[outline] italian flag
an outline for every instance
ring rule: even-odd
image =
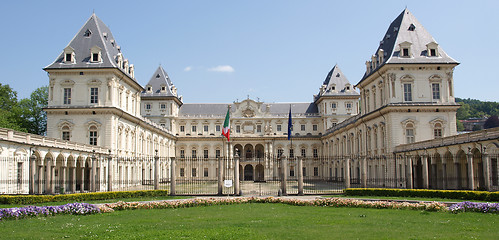
[[[227,112],[223,126],[222,133],[222,135],[226,137],[229,142],[230,140],[230,127],[229,112],[230,108],[228,108]]]

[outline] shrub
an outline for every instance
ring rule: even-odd
[[[48,202],[78,202],[96,200],[101,200],[123,198],[151,197],[162,196],[168,196],[168,190],[145,190],[141,191],[125,191],[105,192],[83,193],[70,194],[52,195],[17,195],[13,196],[9,195],[0,195],[0,203],[5,204],[17,204],[21,205],[41,203]]]
[[[350,188],[344,190],[344,194],[348,196],[380,196],[407,197],[412,197],[435,198],[457,199],[468,200],[493,201],[499,201],[499,192],[473,191],[451,190],[437,190],[415,189],[395,189],[373,188]]]

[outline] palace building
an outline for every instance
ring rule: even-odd
[[[161,166],[159,175],[165,178],[193,179],[214,178],[222,175],[239,174],[239,180],[266,181],[279,178],[281,170],[290,178],[302,175],[314,179],[324,179],[345,182],[345,188],[351,185],[409,188],[472,188],[497,186],[498,159],[481,158],[486,151],[471,140],[465,147],[462,142],[446,141],[456,134],[456,112],[460,105],[455,102],[453,88],[453,71],[459,63],[450,57],[410,11],[405,9],[389,26],[374,53],[366,62],[366,74],[355,84],[351,84],[338,65],[333,67],[319,87],[311,102],[269,103],[247,99],[230,103],[185,103],[178,90],[161,65],[154,72],[146,86],[141,86],[135,78],[133,64],[128,60],[108,27],[94,13],[54,61],[44,69],[49,74],[49,101],[47,109],[47,134],[50,138],[83,144],[108,149],[110,157],[132,159],[159,157],[167,159]],[[61,179],[72,179],[82,185],[72,187],[72,191],[90,188],[82,183],[93,175],[100,179],[136,179],[153,178],[152,168],[159,168],[148,163],[136,164],[132,160],[124,164],[99,161],[78,160],[62,150],[58,157],[47,150],[43,154],[37,153],[38,157],[50,156],[63,162],[60,166],[77,168],[74,173],[62,175]],[[221,135],[226,112],[230,111],[230,142]],[[206,159],[197,163],[179,161],[176,166],[169,159]],[[292,118],[292,141],[288,140],[288,123],[290,111]],[[497,153],[498,144],[489,142],[492,152]],[[477,141],[489,141],[488,135],[484,133]],[[289,165],[278,160],[285,156],[290,160]],[[34,176],[41,179],[43,175],[41,168]],[[89,186],[105,188],[106,182]],[[296,160],[299,156],[304,161],[302,166]],[[224,163],[217,163],[216,159],[224,158]],[[444,140],[454,147],[446,147]],[[462,179],[449,183],[450,179]],[[88,150],[85,157],[90,160]],[[474,162],[473,157],[482,159]]]

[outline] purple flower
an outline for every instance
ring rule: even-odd
[[[57,206],[44,206],[40,207],[36,206],[31,206],[16,208],[10,208],[0,209],[0,220],[9,219],[17,219],[21,218],[39,216],[39,215],[46,216],[60,214],[85,215],[98,213],[101,211],[95,206],[90,204],[84,203],[70,203],[65,205]]]

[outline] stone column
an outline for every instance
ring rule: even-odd
[[[282,196],[287,196],[286,190],[287,186],[287,160],[286,156],[282,156],[281,159],[281,169],[282,167],[281,174],[281,188]]]
[[[66,166],[62,166],[61,169],[61,178],[60,182],[61,182],[60,186],[62,191],[59,193],[63,193],[62,194],[67,192],[67,170],[66,172],[67,167]]]
[[[491,190],[491,174],[490,165],[491,167],[490,160],[488,154],[484,148],[482,155],[483,171],[485,182],[484,182],[486,190],[489,191]]]
[[[52,183],[53,179],[51,178],[53,177],[52,172],[52,161],[51,157],[47,157],[46,160],[46,193],[49,194],[53,194]]]
[[[471,190],[475,190],[476,187],[474,179],[474,172],[473,155],[470,150],[467,155],[468,174],[468,180],[469,186],[467,187]]]
[[[218,160],[218,195],[223,195],[223,158],[219,157]]]
[[[234,158],[234,195],[240,195],[240,188],[239,184],[240,180],[239,173],[239,163],[240,159],[239,155],[235,154],[237,155]]]
[[[170,172],[171,177],[170,181],[170,196],[175,196],[176,194],[175,186],[176,184],[176,168],[175,157],[171,157],[171,162],[170,160],[171,165],[170,168],[171,174]]]
[[[38,194],[43,194],[43,192],[42,185],[44,172],[43,171],[43,165],[39,165],[38,168]]]
[[[36,164],[36,157],[33,153],[29,158],[30,167],[29,168],[29,194],[32,195],[35,193],[35,182]]]
[[[429,176],[428,161],[428,157],[426,154],[422,156],[423,167],[422,171],[423,179],[423,187],[424,189],[428,189],[429,187]]]
[[[80,192],[84,192],[85,188],[85,172],[86,170],[84,166],[85,166],[85,163],[81,163],[84,165],[81,168],[81,181]]]
[[[108,159],[108,191],[113,191],[113,170],[112,157],[110,154],[107,159]]]
[[[447,189],[447,163],[443,163],[442,166],[442,189],[445,190]]]
[[[303,170],[302,172],[303,164],[303,157],[299,156],[300,157],[297,157],[298,165],[297,169],[298,175],[298,195],[302,196],[303,194],[304,196],[304,191],[303,174]]]
[[[405,158],[407,158],[407,187],[408,189],[412,189],[414,188],[413,183],[413,166],[412,157],[410,156],[409,156]]]
[[[159,156],[157,154],[157,149],[156,151],[156,156],[154,158],[154,190],[159,190]]]
[[[72,167],[71,169],[72,173],[72,177],[71,192],[74,192],[72,193],[76,192],[76,183],[77,179],[76,172],[76,167]]]
[[[345,188],[350,188],[350,157],[348,157],[345,159],[344,176],[344,184]]]
[[[95,192],[96,190],[96,184],[95,180],[96,170],[96,158],[94,154],[91,159],[91,164],[90,181],[90,190],[91,192]]]
[[[363,188],[367,188],[367,157],[363,157],[361,161],[361,187]]]

